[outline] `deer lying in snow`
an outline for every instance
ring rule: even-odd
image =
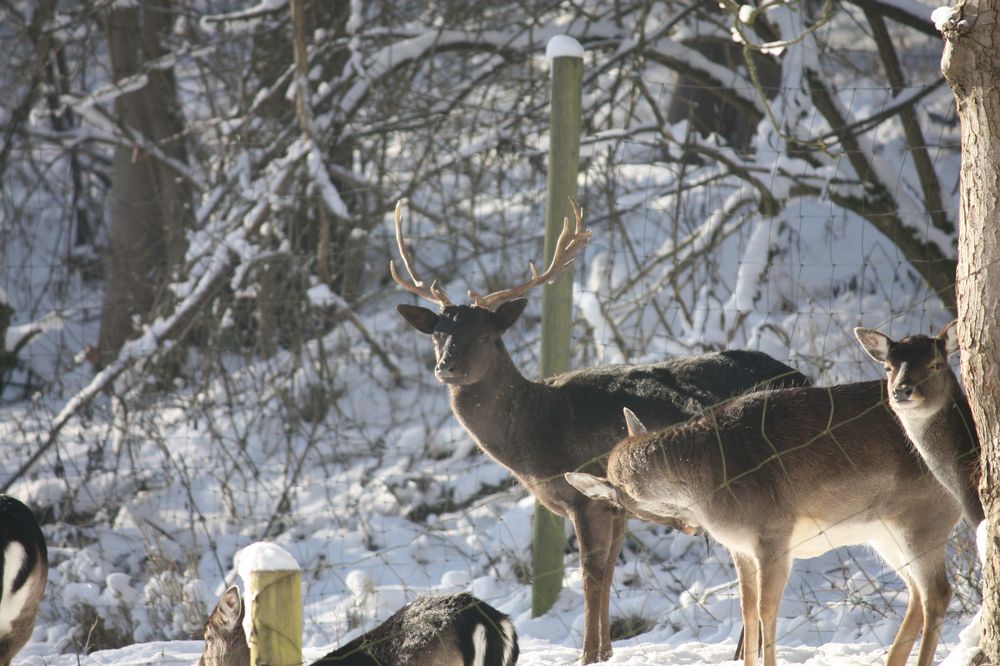
[[[730,351],[669,359],[657,364],[605,366],[569,372],[539,382],[529,381],[517,370],[501,338],[520,316],[527,302],[523,297],[531,289],[552,280],[571,263],[590,238],[574,205],[575,230],[566,219],[549,266],[539,275],[532,266],[532,279],[518,286],[483,296],[470,291],[473,305],[454,305],[436,281],[428,284],[417,275],[402,234],[401,205],[397,205],[395,215],[397,246],[411,281],[404,281],[390,263],[391,275],[401,287],[440,306],[438,311],[411,305],[399,305],[396,310],[415,329],[432,337],[436,356],[435,375],[449,390],[452,410],[460,423],[486,453],[510,470],[549,510],[572,521],[578,542],[583,581],[584,613],[583,663],[607,659],[612,655],[609,602],[614,566],[620,552],[626,528],[625,512],[609,503],[594,501],[575,491],[564,479],[562,473],[586,468],[596,473],[604,472],[604,459],[614,443],[626,434],[620,411],[623,405],[646,414],[657,428],[684,421],[705,408],[765,384],[776,386],[808,386],[807,377],[763,353],[748,351]],[[686,530],[684,523],[667,518],[664,523]]]
[[[319,659],[312,666],[513,666],[517,661],[519,653],[516,631],[508,616],[468,593],[444,596],[422,597],[404,606],[378,627]],[[250,666],[250,653],[242,625],[245,609],[239,590],[234,585],[225,592],[205,625],[205,649],[198,666]]]
[[[910,591],[907,611],[887,657],[888,666],[903,666],[922,628],[917,666],[931,665],[951,593],[945,566],[945,544],[960,515],[959,505],[913,452],[901,427],[887,405],[886,383],[877,381],[821,388],[811,387],[764,391],[735,398],[686,423],[648,434],[630,413],[630,435],[611,451],[605,479],[584,473],[567,473],[566,479],[588,497],[619,507],[638,517],[659,522],[668,517],[705,530],[731,552],[737,572],[744,627],[762,627],[764,665],[775,666],[778,609],[793,558],[812,558],[837,546],[868,543],[902,576]],[[744,656],[746,665],[757,665],[760,634],[746,630]]]
[[[28,641],[32,633],[41,599],[47,582],[48,568],[47,548],[40,528],[30,509],[18,500],[7,495],[0,495],[0,666],[9,666],[14,656]]]
[[[980,445],[968,402],[948,362],[948,357],[959,349],[955,331],[956,319],[946,326],[937,337],[918,335],[905,337],[897,342],[876,330],[858,327],[853,331],[868,355],[885,366],[890,396],[889,403],[916,449],[937,478],[961,502],[966,517],[975,528],[986,516],[977,490],[981,472]]]

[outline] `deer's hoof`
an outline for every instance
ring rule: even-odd
[[[612,649],[609,647],[592,652],[584,652],[581,657],[580,664],[591,664],[606,661],[610,659],[613,653]]]

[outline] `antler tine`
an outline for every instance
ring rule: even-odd
[[[571,230],[568,217],[564,217],[563,228],[557,240],[553,256],[547,268],[540,275],[533,264],[529,264],[532,277],[529,281],[512,288],[495,292],[482,296],[471,289],[468,293],[476,306],[491,309],[505,302],[519,297],[538,285],[551,282],[564,270],[574,262],[577,254],[585,247],[593,232],[583,229],[583,213],[571,198],[570,202],[575,218],[575,228]]]
[[[397,284],[410,292],[427,300],[437,303],[443,307],[452,303],[444,291],[438,284],[437,280],[432,281],[429,287],[419,276],[415,270],[411,256],[404,243],[402,229],[402,211],[403,201],[399,200],[396,205],[394,214],[395,230],[397,245],[401,259],[412,281],[408,283],[400,277],[392,260],[389,265],[391,275]]]

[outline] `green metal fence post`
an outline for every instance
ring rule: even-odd
[[[550,116],[551,122],[548,162],[545,246],[545,265],[551,260],[564,218],[574,219],[569,199],[576,200],[581,126],[581,91],[583,60],[583,49],[575,39],[567,36],[556,36],[549,41],[546,52],[551,67],[552,95]],[[556,601],[562,585],[565,541],[564,521],[536,502],[533,529],[533,578],[532,615],[536,617],[546,613]],[[568,370],[570,363],[570,341],[572,317],[572,270],[570,267],[552,284],[545,286],[542,319],[541,375],[547,377]]]

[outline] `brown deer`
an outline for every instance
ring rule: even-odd
[[[15,656],[30,638],[47,581],[48,569],[47,547],[42,532],[31,510],[20,501],[10,496],[0,494],[0,666],[9,666]]]
[[[467,592],[453,595],[422,597],[404,606],[379,626],[314,662],[312,666],[510,666],[516,665],[519,653],[516,631],[508,616]],[[238,587],[232,586],[223,595],[205,625],[205,648],[198,666],[250,666],[250,652],[242,625],[245,609]]]
[[[612,653],[610,629],[610,590],[614,566],[621,549],[626,523],[625,513],[618,507],[584,497],[564,480],[563,472],[585,469],[602,474],[611,445],[626,434],[620,411],[623,405],[650,415],[657,427],[684,421],[705,408],[768,383],[781,386],[809,385],[809,380],[799,372],[765,354],[752,351],[725,351],[697,356],[672,358],[656,364],[606,366],[573,371],[537,382],[526,379],[515,366],[501,338],[520,316],[527,302],[523,297],[529,290],[551,280],[573,262],[591,236],[583,229],[582,216],[574,204],[575,228],[566,219],[549,266],[540,274],[531,266],[532,278],[519,286],[482,296],[470,291],[471,305],[453,305],[436,280],[429,285],[418,276],[403,239],[400,204],[395,211],[396,242],[411,281],[404,281],[390,262],[391,275],[400,286],[440,306],[438,311],[406,304],[397,306],[398,313],[416,330],[432,336],[436,357],[435,375],[449,390],[453,413],[482,450],[510,471],[547,509],[570,520],[577,536],[583,581],[584,605],[583,664],[608,659]],[[665,520],[666,525],[687,529],[681,521]]]
[[[763,391],[735,398],[686,423],[648,434],[631,416],[630,435],[612,450],[604,479],[585,473],[567,473],[567,480],[586,495],[648,520],[677,519],[704,530],[730,550],[737,571],[744,628],[761,626],[763,632],[745,631],[744,661],[756,666],[761,636],[765,666],[775,666],[777,612],[793,558],[814,557],[840,545],[868,543],[901,575],[909,589],[909,604],[888,656],[888,666],[903,666],[922,628],[917,666],[931,665],[951,593],[945,566],[945,544],[961,513],[956,501],[915,455],[887,403],[886,383],[879,381],[828,387],[805,387]]]
[[[956,320],[945,326],[938,336],[912,335],[897,341],[875,330],[859,327],[854,329],[855,334],[867,354],[885,367],[890,393],[889,404],[899,419],[914,446],[936,477],[961,503],[966,517],[974,527],[986,517],[978,491],[981,470],[979,441],[968,402],[948,361],[948,357],[959,349],[955,331]]]

